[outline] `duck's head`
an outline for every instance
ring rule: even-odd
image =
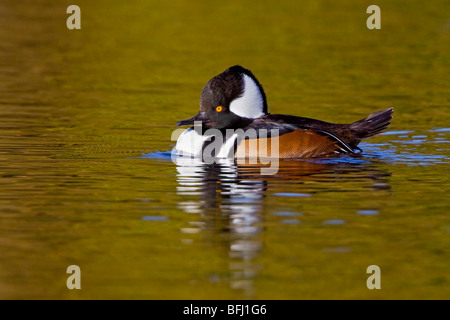
[[[179,121],[176,126],[188,125],[192,125],[199,120],[206,129],[212,128],[219,129],[233,128],[234,129],[243,127],[255,119],[267,113],[267,105],[265,93],[261,85],[251,71],[240,66],[236,65],[227,69],[227,70],[211,79],[205,86],[202,92],[200,100],[200,109],[198,114],[190,119]]]

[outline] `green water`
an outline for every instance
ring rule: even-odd
[[[0,12],[0,299],[443,299],[450,299],[449,145],[450,141],[450,4],[446,1],[377,1],[381,11],[381,30],[369,30],[366,25],[368,1],[245,1],[129,1],[123,2],[75,0],[81,11],[81,30],[67,30],[67,1],[1,1]],[[334,122],[353,122],[377,110],[395,106],[394,120],[387,133],[362,143],[363,155],[353,158],[283,161],[276,176],[261,176],[256,168],[173,163],[167,153],[175,143],[169,139],[177,121],[197,114],[199,95],[206,81],[235,63],[251,69],[266,89],[270,112],[298,115]],[[69,290],[66,285],[68,265],[79,265],[81,272],[81,290]],[[372,264],[381,267],[381,289],[368,290],[366,269]]]

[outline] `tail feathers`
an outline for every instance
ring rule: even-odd
[[[386,130],[392,119],[394,110],[393,108],[388,108],[371,114],[366,118],[355,122],[350,125],[350,130],[353,132],[353,136],[358,138],[359,140],[371,137],[383,132],[385,130]]]

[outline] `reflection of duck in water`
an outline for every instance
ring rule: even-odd
[[[299,182],[312,181],[323,181],[325,176],[333,183],[333,176],[338,176],[340,181],[345,181],[346,177],[352,181],[356,177],[366,180],[368,184],[379,185],[385,182],[385,177],[390,175],[382,172],[370,162],[364,159],[350,158],[348,162],[343,159],[314,159],[280,160],[278,164],[279,168],[276,174],[268,176],[260,175],[260,165],[238,164],[232,159],[218,159],[218,163],[206,164],[200,158],[182,157],[177,156],[171,158],[177,164],[178,182],[177,193],[181,195],[192,195],[199,196],[201,205],[195,212],[200,213],[206,211],[210,208],[224,209],[224,203],[228,203],[240,201],[244,204],[259,203],[269,188],[275,188],[277,192],[286,192],[286,186],[291,186],[279,182],[295,181]]]
[[[196,158],[184,157],[175,157],[178,174],[178,181],[177,194],[189,197],[197,195],[199,199],[178,202],[178,207],[188,213],[196,213],[200,215],[200,221],[191,221],[191,225],[203,231],[210,241],[224,249],[230,259],[229,264],[230,273],[226,275],[212,275],[214,281],[226,280],[230,282],[231,288],[243,290],[247,296],[253,292],[253,279],[261,267],[252,260],[258,256],[263,245],[258,236],[261,231],[259,224],[262,220],[262,202],[267,183],[259,179],[241,179],[238,172],[238,168],[232,159],[223,159],[218,163],[208,165]]]
[[[361,149],[357,147],[361,140],[379,134],[387,128],[392,118],[393,108],[376,112],[363,119],[350,124],[337,124],[295,116],[275,114],[269,114],[265,94],[261,85],[254,75],[248,70],[240,66],[233,66],[210,80],[203,89],[201,96],[199,113],[191,119],[180,121],[176,125],[195,125],[182,133],[178,139],[175,149],[179,154],[195,156],[205,156],[206,151],[216,157],[247,158],[259,158],[268,156],[274,158],[295,158],[320,157],[338,153],[345,153],[352,154]],[[222,133],[219,140],[216,133]],[[211,148],[211,144],[218,145]]]
[[[229,267],[230,271],[228,275],[212,275],[214,281],[229,281],[231,287],[243,290],[249,296],[254,290],[254,278],[262,267],[255,259],[260,256],[263,250],[264,224],[267,219],[263,214],[267,212],[266,197],[268,192],[273,193],[292,192],[292,182],[306,193],[310,192],[310,186],[301,184],[306,181],[323,181],[327,179],[328,182],[345,181],[346,177],[353,183],[356,177],[372,184],[384,183],[386,174],[381,172],[370,162],[360,159],[351,158],[349,162],[344,162],[345,159],[328,159],[300,160],[280,160],[278,173],[270,176],[260,176],[259,166],[243,165],[236,164],[233,159],[221,159],[219,163],[211,164],[206,164],[197,158],[185,157],[174,157],[177,167],[177,194],[183,196],[177,207],[187,213],[196,214],[188,226],[181,231],[194,232],[201,232],[206,241],[220,247],[219,253],[225,252],[229,258]],[[190,235],[182,235],[188,239]]]

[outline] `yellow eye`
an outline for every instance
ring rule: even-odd
[[[216,112],[221,112],[223,109],[223,107],[221,106],[217,106],[216,108]]]

